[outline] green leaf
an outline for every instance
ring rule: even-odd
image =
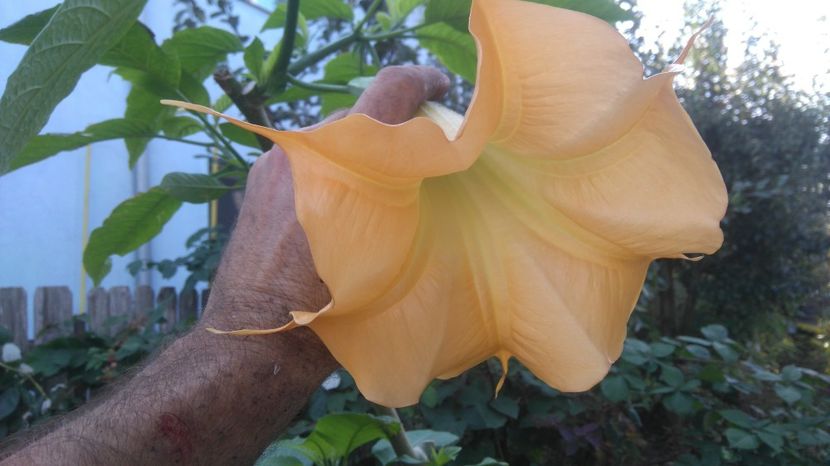
[[[685,347],[687,351],[697,358],[705,360],[709,360],[711,358],[711,354],[709,350],[701,345],[690,344]]]
[[[750,433],[744,430],[736,428],[729,428],[724,432],[728,440],[730,447],[737,449],[752,450],[758,448],[759,444],[758,439]]]
[[[794,382],[800,380],[802,373],[801,369],[799,367],[791,365],[787,365],[781,370],[781,375],[784,381],[790,382]]]
[[[184,116],[171,116],[164,118],[161,124],[161,129],[167,137],[178,138],[183,138],[199,132],[203,129],[200,121],[190,117]]]
[[[665,364],[661,364],[661,368],[660,379],[670,386],[676,388],[678,388],[683,385],[684,381],[684,376],[681,370],[673,366]]]
[[[358,77],[374,76],[378,70],[376,66],[364,64],[359,55],[350,52],[339,55],[327,62],[324,68],[324,75],[323,82],[335,84],[346,84]]]
[[[111,48],[101,59],[99,63],[106,66],[125,67],[145,72],[152,77],[161,81],[167,85],[175,88],[179,84],[181,73],[181,66],[177,57],[164,52],[155,42],[152,32],[143,24],[136,22],[128,31],[126,35]]]
[[[471,83],[475,82],[477,59],[477,51],[475,43],[470,33],[461,32],[446,24],[436,23],[422,28],[417,31],[416,35],[421,45],[432,53],[452,72],[457,74]]]
[[[328,414],[317,422],[313,431],[303,443],[307,447],[312,444],[323,447],[327,459],[346,458],[356,449],[366,444],[379,439],[386,438],[397,433],[400,428],[400,424],[391,418],[379,417],[366,414],[351,413]]]
[[[433,445],[437,449],[452,445],[458,442],[459,437],[451,433],[431,430],[411,430],[405,432],[406,437],[412,447],[421,447],[428,443]],[[372,453],[384,466],[393,462],[398,458],[390,442],[386,439],[380,439],[372,448]]]
[[[628,399],[630,395],[628,385],[623,377],[615,375],[605,378],[601,383],[600,388],[602,393],[609,401],[618,402]]]
[[[265,58],[265,51],[264,46],[258,37],[253,39],[253,40],[245,50],[243,56],[243,60],[251,75],[257,83],[263,82],[262,70]]]
[[[662,358],[670,355],[675,351],[675,346],[670,344],[659,342],[655,342],[650,344],[652,354],[658,358]]]
[[[176,109],[159,104],[161,99],[175,99],[182,100],[182,94],[188,101],[204,105],[210,105],[209,95],[203,85],[188,73],[182,73],[178,89],[165,83],[142,71],[124,68],[119,68],[115,72],[126,80],[132,83],[132,88],[127,97],[127,106],[124,114],[127,119],[143,121],[155,131],[159,131],[167,119],[174,115]],[[125,140],[130,158],[130,166],[133,166],[144,151],[149,139],[145,138],[131,138]]]
[[[221,123],[219,126],[220,130],[225,137],[231,141],[247,147],[255,148],[260,152],[262,149],[253,133],[240,128],[230,123]]]
[[[7,172],[13,159],[31,138],[35,136],[46,123],[53,110],[74,88],[83,73],[94,65],[128,30],[135,21],[147,0],[66,0],[31,44],[17,68],[10,76],[0,102],[0,162],[0,175]]]
[[[157,187],[123,202],[116,207],[102,225],[92,232],[84,252],[83,261],[85,269],[97,286],[107,273],[105,265],[111,255],[117,254],[122,256],[136,249],[157,235],[179,208],[182,202],[171,196],[162,188]]]
[[[321,97],[321,113],[326,116],[337,110],[351,107],[355,104],[357,97],[351,94],[339,93],[324,93],[320,95]]]
[[[14,412],[18,407],[20,399],[20,389],[16,386],[12,386],[4,390],[0,397],[0,420],[4,419]]]
[[[313,461],[304,455],[300,449],[296,448],[299,444],[303,443],[303,440],[299,438],[275,441],[267,448],[253,466],[314,466]]]
[[[300,2],[300,11],[308,20],[312,20],[323,17],[335,18],[350,21],[353,19],[353,15],[352,8],[341,0],[304,0]]]
[[[267,19],[261,29],[261,32],[271,29],[277,29],[284,28],[287,15],[287,3],[280,3],[271,15]],[[301,3],[301,10],[298,17],[297,30],[297,45],[303,44],[307,40],[308,34],[308,28],[306,18],[302,11],[302,1]],[[280,44],[279,43],[272,53],[274,55],[278,54]]]
[[[163,179],[159,186],[163,189],[171,196],[182,201],[192,203],[203,203],[212,201],[239,187],[236,186],[229,186],[224,184],[213,176],[202,174],[194,174],[178,172],[167,173]]]
[[[443,22],[458,31],[463,33],[467,33],[472,0],[429,0],[424,13],[424,22],[428,24]]]
[[[760,431],[762,432],[756,432],[761,441],[766,444],[776,452],[780,452],[784,444],[784,440],[782,435],[775,433]]]
[[[755,423],[755,419],[748,415],[742,411],[735,409],[726,409],[718,411],[718,412],[723,418],[736,425],[740,427],[748,428],[752,428]]]
[[[713,343],[713,347],[723,360],[730,363],[735,363],[738,359],[738,354],[727,344],[722,343],[717,341]]]
[[[683,415],[692,413],[694,409],[694,400],[689,396],[681,392],[675,392],[662,400],[663,405],[669,410],[678,414]]]
[[[36,136],[30,140],[13,161],[10,167],[10,171],[40,161],[64,151],[74,150],[99,141],[136,137],[152,137],[155,133],[151,127],[143,122],[124,119],[114,119],[91,125],[84,130],[79,132],[66,134],[47,134]]]
[[[399,24],[403,22],[415,8],[424,4],[427,0],[386,0],[387,7],[392,23]]]
[[[511,398],[506,395],[502,394],[489,402],[489,406],[493,408],[496,411],[512,419],[517,419],[519,412],[519,402],[516,398]]]
[[[779,384],[775,384],[774,389],[779,398],[780,398],[788,404],[792,404],[798,401],[802,398],[801,392],[796,388],[789,385]]]
[[[47,24],[57,10],[60,5],[26,16],[20,20],[0,30],[0,41],[24,45],[29,45]]]
[[[728,339],[728,332],[726,328],[722,325],[716,324],[711,324],[713,325],[708,325],[701,328],[701,332],[707,339],[712,341],[723,342]]]
[[[228,54],[243,51],[243,45],[237,36],[227,31],[208,26],[203,26],[196,28],[191,28],[180,30],[162,44],[162,49],[169,54],[177,56],[180,61],[182,69],[192,74],[200,82],[212,73],[217,65],[226,60]]]

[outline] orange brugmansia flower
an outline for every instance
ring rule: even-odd
[[[317,271],[331,291],[332,301],[320,311],[296,311],[285,329],[306,325],[316,332],[370,400],[389,406],[413,405],[431,379],[452,377],[494,355],[505,365],[512,355],[546,383],[563,391],[584,391],[598,382],[621,353],[628,318],[639,295],[649,263],[657,258],[683,258],[685,253],[714,253],[723,242],[719,223],[728,202],[723,180],[707,149],[673,92],[672,81],[678,67],[648,79],[625,41],[610,25],[585,14],[514,0],[474,0],[470,26],[479,46],[478,83],[466,118],[431,104],[423,109],[428,117],[388,126],[363,115],[352,115],[310,131],[283,132],[228,119],[279,144],[290,159],[295,186],[297,216],[307,235]],[[215,113],[205,107],[176,103],[184,108]]]

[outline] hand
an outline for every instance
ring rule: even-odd
[[[287,322],[287,312],[293,310],[317,311],[331,300],[327,289],[316,274],[307,241],[295,215],[292,180],[288,160],[276,145],[272,150],[260,157],[253,166],[249,175],[245,198],[233,236],[228,246],[211,292],[210,305],[203,320],[204,325],[226,330],[245,328],[262,329],[277,327]],[[433,68],[418,66],[384,68],[352,109],[336,112],[321,125],[353,113],[362,113],[384,123],[397,124],[410,119],[424,101],[441,97],[448,90],[449,78]]]

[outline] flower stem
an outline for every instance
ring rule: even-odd
[[[426,464],[426,459],[423,454],[416,451],[409,441],[406,435],[405,429],[395,408],[390,408],[375,404],[373,404],[375,411],[381,415],[390,417],[396,420],[400,426],[400,431],[389,439],[392,446],[398,458],[408,456],[422,462],[418,464]]]

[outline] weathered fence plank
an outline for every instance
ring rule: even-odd
[[[111,318],[124,316],[119,322],[113,322],[110,331],[113,336],[125,328],[134,318],[133,312],[134,306],[132,294],[130,288],[126,286],[115,286],[110,289],[108,295],[108,301],[109,315]]]
[[[192,322],[196,320],[198,316],[197,306],[198,302],[196,290],[191,289],[189,290],[185,290],[181,292],[179,302],[179,321],[184,322]]]
[[[13,338],[13,342],[24,351],[29,343],[27,329],[28,329],[27,318],[27,295],[25,289],[18,287],[6,287],[0,289],[0,324],[9,330]]]
[[[155,307],[155,303],[153,291],[151,287],[147,285],[141,285],[136,288],[135,295],[135,312],[139,315],[143,315],[151,311]]]
[[[65,325],[72,316],[72,294],[67,286],[56,286],[54,287],[38,287],[35,292],[34,303],[35,341],[38,344],[44,343],[60,336],[68,335],[73,330]]]
[[[177,322],[177,294],[175,288],[171,287],[164,287],[160,289],[157,299],[158,305],[164,309],[164,315],[166,322],[160,325],[160,330],[164,333],[171,331]]]
[[[88,329],[94,333],[100,334],[104,334],[104,324],[109,316],[108,303],[108,295],[106,290],[100,287],[92,288],[88,293],[87,299]]]

